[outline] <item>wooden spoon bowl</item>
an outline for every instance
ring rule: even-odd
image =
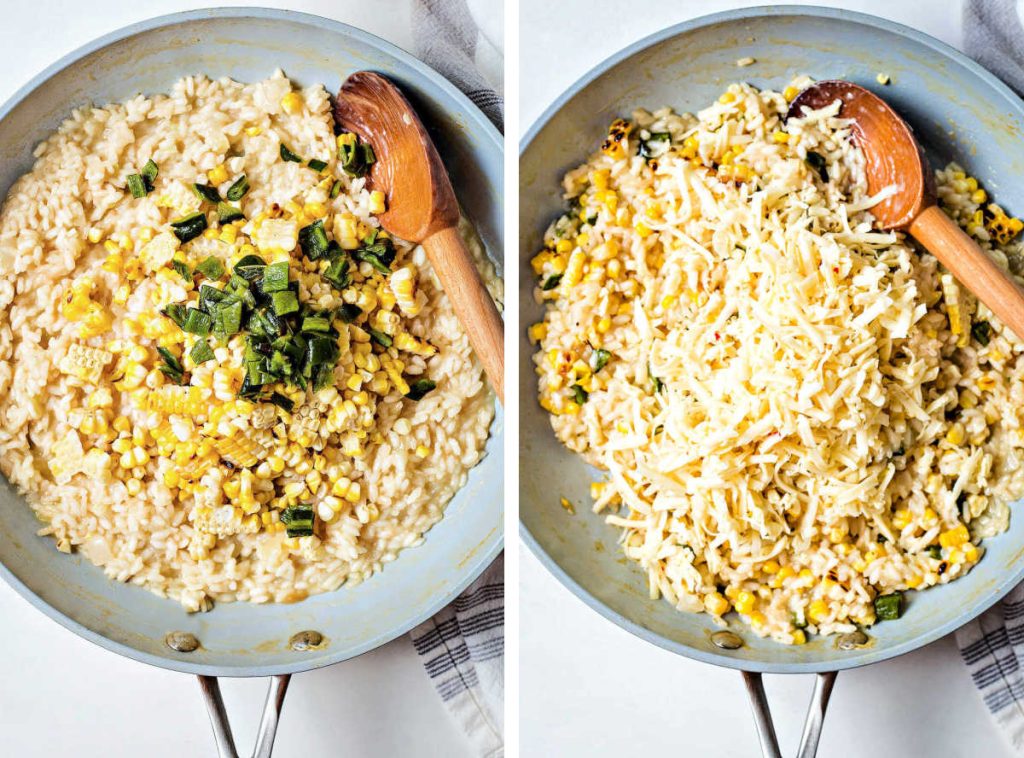
[[[369,181],[371,188],[385,192],[388,208],[378,217],[383,228],[394,236],[422,245],[473,346],[499,399],[503,401],[503,322],[457,229],[460,216],[459,206],[443,163],[423,125],[406,99],[394,84],[379,74],[363,71],[352,75],[345,81],[336,99],[335,118],[339,124],[373,146],[377,161],[372,165]]]
[[[791,102],[786,119],[804,116],[804,109],[817,110],[840,100],[839,116],[852,120],[852,138],[865,156],[865,171],[869,194],[874,195],[889,187],[896,187],[896,192],[870,209],[880,228],[907,231],[930,252],[967,288],[1019,337],[1024,338],[1024,290],[979,247],[976,242],[937,207],[934,174],[912,130],[888,104],[865,88],[843,80],[829,80],[816,83],[803,91]]]

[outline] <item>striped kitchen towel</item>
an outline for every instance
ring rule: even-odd
[[[410,632],[410,637],[427,673],[448,710],[469,740],[472,754],[484,758],[500,758],[504,752],[503,729],[504,597],[503,556],[499,558],[458,598],[444,610]]]
[[[1018,586],[1011,591],[1002,602],[956,632],[956,640],[974,682],[988,708],[999,725],[1003,728],[1015,750],[1024,755],[1024,610],[1024,586]],[[1024,27],[1021,16],[1022,4],[1016,0],[968,0],[964,7],[964,26],[965,52],[1000,77],[1019,93],[1024,93]],[[1022,517],[1020,513],[1014,513],[1014,518]]]
[[[427,673],[453,719],[467,737],[471,753],[480,758],[500,758],[504,752],[503,712],[504,706],[504,594],[503,555],[499,558],[447,608],[411,631],[409,636]],[[417,56],[452,82],[479,107],[498,128],[503,131],[503,5],[489,0],[412,0],[412,28]]]
[[[502,4],[487,0],[413,0],[412,23],[416,55],[462,90],[488,117],[499,129],[503,130],[503,23]]]

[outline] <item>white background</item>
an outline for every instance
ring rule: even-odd
[[[760,754],[740,674],[677,657],[638,639],[602,619],[563,588],[524,548],[520,564],[520,741],[523,756],[668,756],[744,758]],[[838,675],[819,753],[822,758],[874,756],[916,758],[1002,758],[1012,753],[974,690],[950,637],[901,659]],[[756,3],[679,0],[634,0],[597,3],[592,0],[521,0],[520,131],[524,132],[550,102],[581,75],[617,50],[663,27],[699,15]],[[946,0],[868,0],[838,5],[897,20],[958,47],[961,43],[960,3]],[[765,679],[784,756],[795,753],[813,678],[774,676]]]
[[[78,756],[85,758],[178,758],[214,755],[212,735],[195,678],[131,662],[84,641],[55,624],[0,582],[0,756],[7,758]],[[274,753],[279,758],[320,758],[324,756],[467,756],[461,735],[450,721],[405,637],[353,661],[293,677]],[[62,55],[103,34],[155,15],[213,5],[271,5],[309,12],[353,24],[411,51],[409,0],[304,0],[243,2],[163,0],[0,0],[0,102],[4,101],[26,81]],[[240,754],[250,754],[266,687],[265,680],[224,680],[222,686]]]

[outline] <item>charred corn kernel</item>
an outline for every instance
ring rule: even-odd
[[[375,190],[370,193],[369,204],[368,208],[370,213],[375,214],[380,214],[385,212],[386,208],[386,198],[384,192],[379,190]]]
[[[960,525],[939,535],[939,540],[942,547],[956,547],[969,541],[970,537],[967,527],[961,523]]]
[[[789,142],[790,135],[786,132],[779,130],[775,130],[771,136],[774,143],[781,144],[785,144]]]
[[[810,603],[807,610],[807,618],[813,623],[818,624],[827,619],[829,612],[828,606],[823,600],[817,599]]]
[[[755,602],[755,597],[751,592],[744,590],[737,593],[734,603],[735,609],[742,614],[749,614],[753,609]]]
[[[762,569],[765,573],[772,574],[777,574],[781,568],[779,564],[774,560],[768,560],[762,565]]]
[[[220,164],[207,173],[207,177],[210,183],[214,185],[221,185],[229,179],[229,175],[227,169],[224,164]]]
[[[727,612],[730,606],[729,602],[723,595],[718,592],[704,594],[703,604],[706,611],[712,615],[716,616],[720,616]]]
[[[304,103],[303,99],[300,93],[292,91],[287,93],[282,99],[280,104],[282,109],[289,115],[293,115],[301,111]]]
[[[626,158],[626,142],[632,127],[629,123],[622,119],[616,119],[611,124],[609,130],[608,135],[601,147],[602,152],[610,157],[614,160],[620,160]]]
[[[802,629],[798,629],[793,631],[791,637],[791,643],[795,645],[802,645],[806,643],[806,634]]]
[[[786,101],[790,102],[796,97],[800,90],[795,86],[791,85],[786,87],[783,91],[783,95]]]

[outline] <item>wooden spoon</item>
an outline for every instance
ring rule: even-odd
[[[873,195],[890,186],[898,188],[896,193],[870,209],[881,228],[907,231],[930,252],[965,286],[971,291],[1008,327],[1019,337],[1024,339],[1024,290],[979,247],[959,226],[937,207],[934,174],[910,127],[880,98],[864,88],[843,80],[830,80],[817,83],[802,91],[791,103],[786,118],[803,116],[803,107],[816,110],[841,100],[840,116],[853,120],[852,137],[865,156],[865,171],[869,194]]]
[[[407,100],[391,82],[376,73],[361,71],[348,77],[336,98],[335,118],[341,126],[372,145],[376,156],[369,179],[370,187],[385,192],[388,209],[378,217],[383,228],[394,236],[422,245],[474,348],[499,399],[503,403],[503,320],[457,230],[460,212],[448,175],[428,134]]]

